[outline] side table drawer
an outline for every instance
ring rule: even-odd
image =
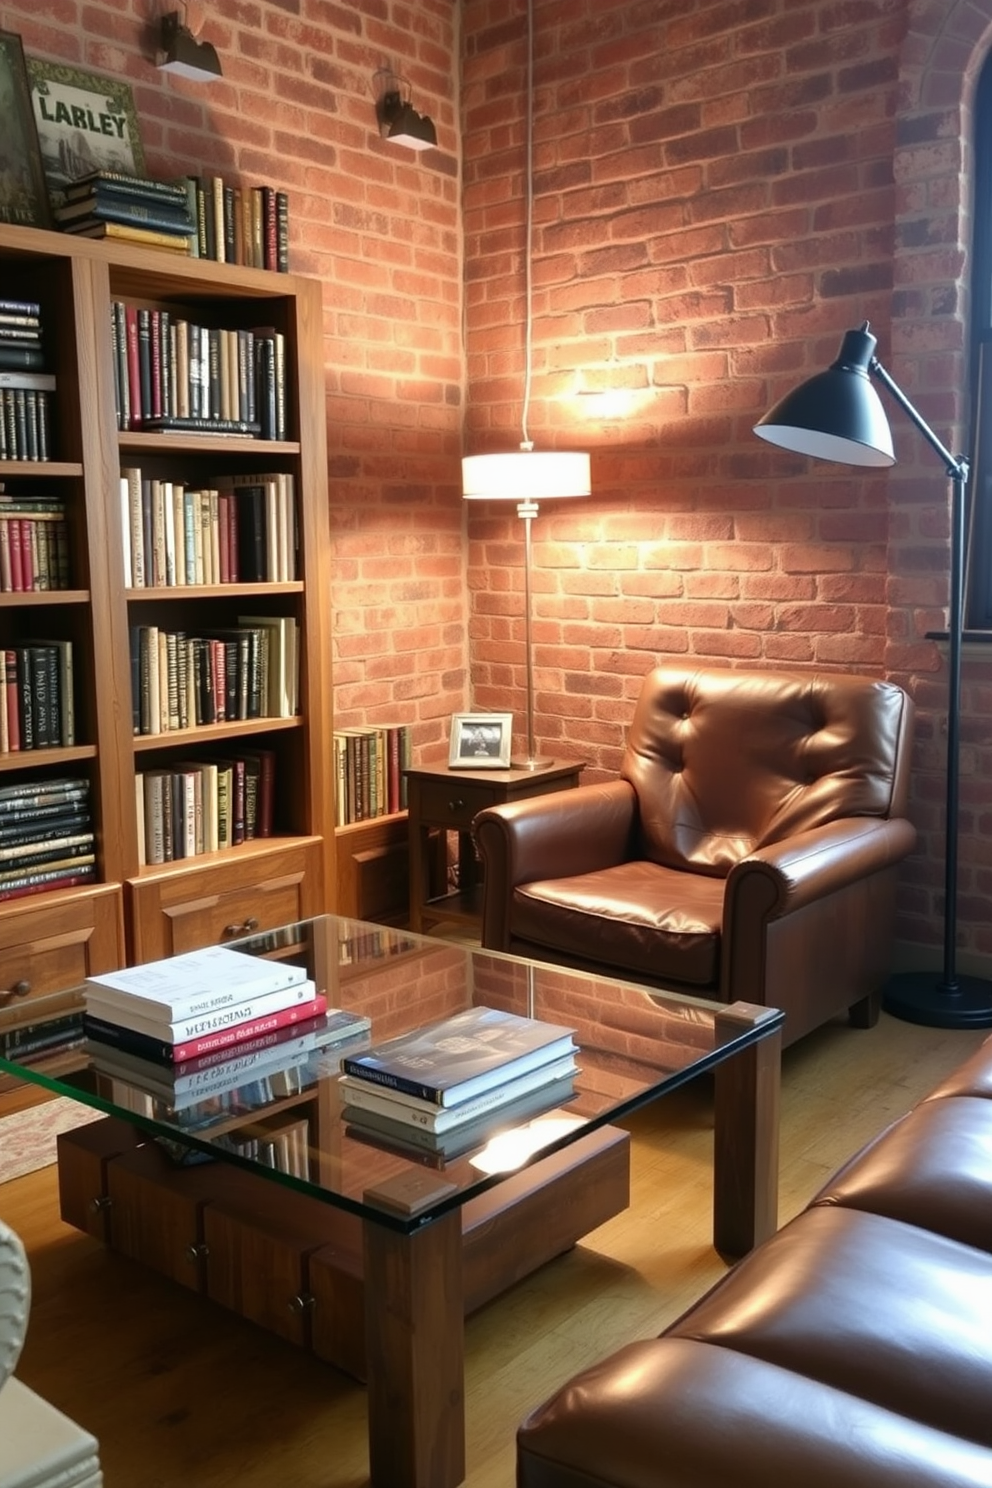
[[[415,809],[423,819],[439,827],[447,826],[452,830],[469,830],[474,818],[481,810],[502,800],[503,793],[479,783],[454,781],[441,783],[421,782],[417,791]]]

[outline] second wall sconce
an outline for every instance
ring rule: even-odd
[[[214,46],[209,42],[197,40],[178,11],[162,15],[156,63],[160,70],[172,72],[189,80],[198,81],[210,81],[222,75],[221,64]]]
[[[409,95],[409,83],[387,69],[377,69],[373,77],[373,85],[376,97],[376,114],[381,137],[391,142],[419,151],[438,146],[436,128],[432,119],[413,108]]]

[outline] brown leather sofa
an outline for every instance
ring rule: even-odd
[[[741,1262],[660,1338],[632,1344],[572,1380],[524,1422],[518,1433],[518,1488],[766,1488],[775,1483],[813,1488],[980,1488],[992,1485],[992,1039],[959,1070],[843,1167],[803,1212]]]
[[[915,845],[915,830],[905,816],[914,710],[908,694],[891,682],[838,674],[764,672],[665,665],[646,676],[629,730],[619,779],[485,809],[472,825],[485,870],[482,945],[726,1002],[738,1000],[783,1009],[787,1044],[841,1012],[867,1027],[877,1018],[880,989],[890,971],[897,866]]]

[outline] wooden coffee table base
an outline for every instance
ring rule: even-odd
[[[115,1117],[65,1133],[58,1140],[61,1218],[119,1251],[309,1350],[368,1384],[370,1481],[381,1488],[453,1488],[464,1479],[464,1318],[629,1205],[629,1134],[613,1127],[595,1132],[409,1236],[351,1215],[250,1172],[220,1163],[177,1169],[142,1132]]]

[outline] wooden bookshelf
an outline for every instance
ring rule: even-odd
[[[323,911],[334,903],[335,864],[330,691],[329,539],[320,285],[304,278],[0,224],[0,267],[4,297],[39,301],[48,368],[58,377],[52,405],[50,463],[4,461],[0,473],[5,490],[26,496],[57,495],[65,504],[72,563],[68,590],[0,596],[0,645],[7,647],[54,636],[72,639],[76,736],[72,749],[21,751],[0,756],[0,785],[73,773],[88,775],[97,845],[97,884],[0,902],[0,962],[8,979],[0,988],[0,1019],[36,1020],[38,999],[95,971],[184,949],[251,928],[262,929]],[[210,434],[119,430],[116,414],[111,309],[114,299],[227,329],[272,325],[286,338],[287,439],[276,441]],[[152,478],[205,485],[220,476],[284,471],[293,477],[298,546],[296,576],[293,582],[142,588],[126,586],[119,471],[137,465]],[[256,718],[135,737],[132,722],[130,634],[134,626],[158,624],[190,633],[233,627],[244,610],[294,619],[299,629],[299,711],[291,718]],[[274,835],[219,852],[185,857],[151,867],[140,865],[135,772],[239,750],[269,749],[276,753]],[[68,933],[75,949],[39,963],[40,948]],[[32,992],[6,995],[28,981]]]

